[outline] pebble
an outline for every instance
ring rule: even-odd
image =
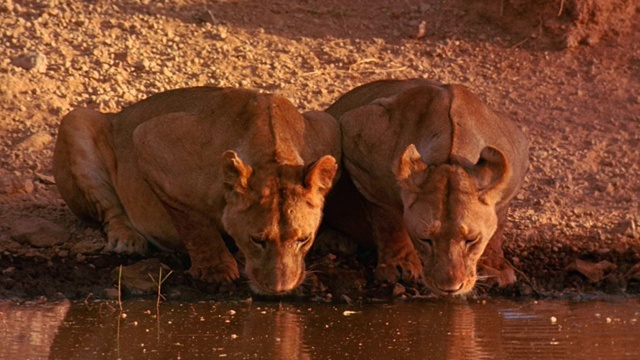
[[[0,169],[0,194],[4,194],[9,195],[18,193],[22,193],[29,194],[33,192],[34,188],[34,182],[30,179],[21,180],[18,174],[14,174],[4,170],[5,169]]]
[[[14,7],[13,0],[4,0],[0,2],[0,12],[5,12],[12,13],[14,9]]]
[[[72,253],[79,254],[96,254],[100,252],[105,246],[104,242],[90,239],[85,239],[73,245],[70,249]]]
[[[402,284],[398,283],[397,282],[394,286],[392,294],[394,298],[405,294],[406,290],[404,286]]]
[[[105,297],[109,299],[116,299],[119,297],[119,293],[118,289],[111,287],[105,289]]]
[[[27,52],[13,59],[12,62],[14,65],[24,69],[28,71],[34,70],[40,73],[45,73],[47,69],[47,59],[45,55],[39,53],[33,52]]]
[[[17,145],[16,149],[30,152],[31,151],[37,151],[41,150],[46,146],[53,141],[53,137],[49,133],[44,131],[40,131],[28,137]]]

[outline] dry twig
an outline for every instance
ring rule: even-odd
[[[560,3],[560,4],[559,10],[557,15],[559,18],[562,14],[564,9],[564,0],[561,0]]]
[[[161,298],[165,300],[166,302],[166,298],[161,294],[161,286],[172,273],[173,272],[172,270],[167,274],[163,278],[162,273],[162,264],[159,269],[159,276],[157,282],[151,274],[148,274],[152,281],[157,287],[157,301],[156,303],[157,313],[159,317],[159,307]]]
[[[123,269],[122,265],[119,266],[118,283],[118,303],[120,311],[120,314],[122,314],[123,310],[121,295],[122,291],[121,290],[122,269]]]

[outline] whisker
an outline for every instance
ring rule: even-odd
[[[484,281],[491,278],[495,278],[498,276],[492,275],[479,275],[476,277],[478,281]]]
[[[307,271],[314,271],[318,268],[319,268],[321,264],[319,263],[315,263],[307,265]]]
[[[305,276],[309,274],[318,274],[323,272],[320,270],[306,270],[305,272]]]
[[[476,283],[471,291],[473,294],[473,296],[478,297],[482,294],[485,294],[487,291],[489,287],[488,284],[482,283],[477,283],[476,281]]]
[[[324,265],[320,262],[316,262],[318,263],[309,264],[307,267],[306,271],[313,274],[323,273],[326,272],[322,269],[322,265]]]
[[[306,272],[305,274],[305,278],[304,276],[302,283],[301,281],[301,285],[311,285],[312,280],[311,279],[310,277],[306,276]]]

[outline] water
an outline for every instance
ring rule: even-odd
[[[434,302],[416,302],[357,306],[307,303],[161,303],[158,317],[156,303],[152,301],[128,301],[123,304],[123,318],[115,302],[89,303],[57,303],[22,305],[0,302],[0,359],[189,359],[193,358],[264,359],[597,359],[640,359],[640,298],[609,302],[598,301],[574,304],[561,301],[526,302],[522,303],[497,300],[470,303]]]

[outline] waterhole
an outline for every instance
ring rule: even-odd
[[[419,302],[365,305],[346,305],[307,303],[242,302],[238,303],[182,303],[164,302],[158,308],[155,301],[125,301],[121,310],[116,302],[68,302],[33,304],[0,303],[0,359],[189,359],[193,358],[266,359],[577,359],[640,359],[640,299],[623,300],[570,303],[565,301],[513,302],[502,300],[492,300],[468,302]]]

